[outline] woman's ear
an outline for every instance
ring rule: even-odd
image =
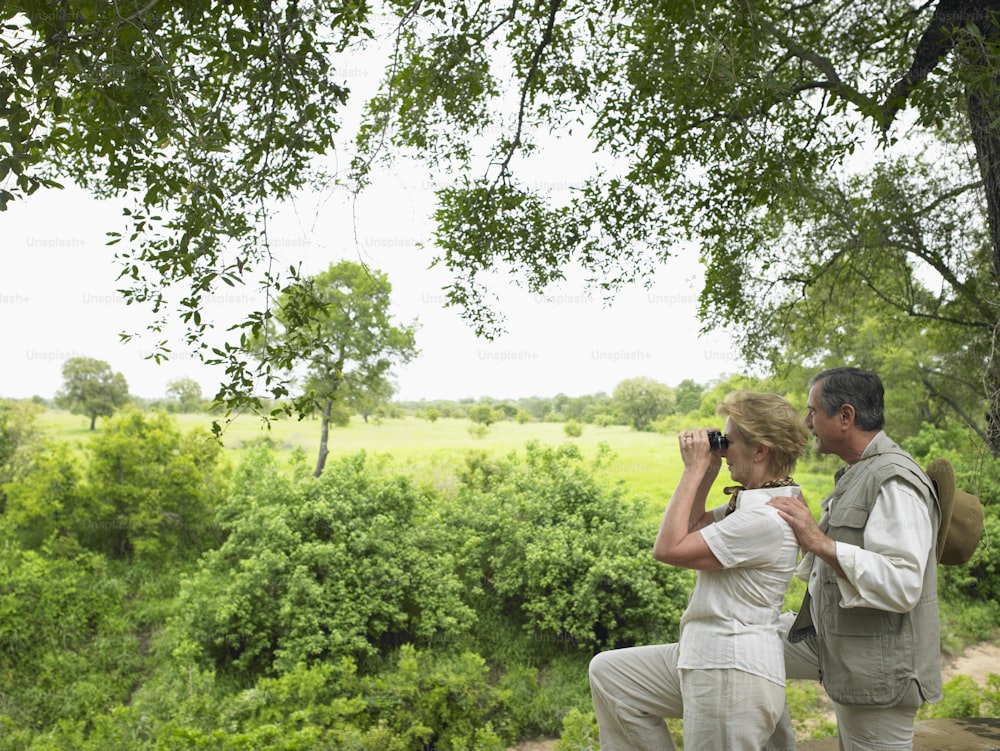
[[[758,462],[763,462],[769,460],[770,451],[770,447],[758,442],[755,448],[754,456],[754,460]]]

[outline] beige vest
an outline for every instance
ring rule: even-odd
[[[830,566],[816,557],[812,575],[820,577],[815,599],[808,594],[788,637],[795,642],[805,637],[815,615],[820,674],[830,698],[844,705],[893,706],[901,700],[915,679],[925,701],[935,702],[941,699],[940,648],[935,545],[928,550],[921,599],[909,613],[896,613],[870,608],[841,608],[836,574]],[[832,539],[864,548],[863,532],[879,489],[890,477],[900,479],[912,487],[927,506],[933,527],[930,540],[936,540],[941,511],[932,485],[917,463],[888,437],[880,433],[868,448],[865,456],[839,477],[833,492],[825,501],[820,526]]]

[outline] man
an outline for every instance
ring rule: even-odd
[[[792,528],[805,554],[796,574],[808,581],[801,612],[784,617],[791,625],[785,645],[786,676],[821,680],[835,707],[841,751],[878,751],[912,749],[915,712],[922,703],[941,699],[940,650],[935,550],[941,511],[931,482],[912,458],[884,433],[884,387],[876,374],[856,368],[836,368],[818,373],[810,380],[806,422],[819,452],[835,454],[849,464],[837,473],[834,491],[824,500],[818,525],[802,498],[779,497],[769,501]],[[767,748],[795,748],[787,712]]]

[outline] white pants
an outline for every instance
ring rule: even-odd
[[[613,650],[597,654],[590,663],[590,686],[599,727],[602,751],[673,751],[675,746],[663,718],[684,718],[684,751],[760,751],[774,730],[785,706],[785,689],[778,684],[743,671],[724,669],[678,670],[678,644],[669,644]]]
[[[915,681],[908,693],[900,703],[892,707],[872,707],[843,705],[834,702],[840,751],[912,751],[915,713],[923,701]],[[786,674],[788,678],[819,680],[818,659],[815,640],[808,639],[797,643],[784,641]],[[770,742],[763,748],[767,751],[789,748],[789,739],[794,737],[787,711],[781,719]],[[795,617],[794,612],[781,615],[781,634],[787,633]]]

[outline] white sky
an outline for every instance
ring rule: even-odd
[[[386,173],[352,207],[346,194],[307,195],[271,222],[269,236],[280,268],[302,261],[307,273],[315,273],[342,259],[360,260],[389,276],[396,320],[418,322],[419,359],[396,370],[397,400],[452,399],[486,396],[497,398],[611,393],[620,380],[644,375],[672,386],[689,377],[703,384],[742,368],[724,333],[699,337],[695,310],[703,274],[694,248],[660,269],[649,289],[639,286],[622,292],[609,307],[596,295],[588,297],[582,282],[568,282],[543,299],[499,281],[496,289],[509,332],[492,342],[477,338],[455,309],[444,309],[444,286],[451,281],[445,269],[429,267],[433,252],[417,248],[418,242],[430,246],[433,197],[420,170],[403,164]],[[52,397],[62,384],[61,368],[68,357],[85,356],[104,360],[125,376],[132,394],[147,398],[162,397],[170,380],[188,376],[200,382],[206,398],[214,394],[225,373],[207,368],[184,349],[180,325],[173,334],[171,362],[158,364],[146,358],[158,340],[151,332],[122,344],[119,332],[141,332],[151,317],[145,309],[125,305],[116,279],[120,271],[105,233],[125,229],[120,205],[98,202],[76,188],[39,193],[0,212],[3,262],[0,273],[0,333],[4,366],[0,372],[0,398]],[[535,186],[559,193],[591,172],[594,156],[556,141],[535,166]],[[211,302],[206,312],[223,327],[262,305],[262,298],[255,287],[229,289]],[[373,65],[354,54],[345,73],[353,87],[352,106],[358,106],[377,81]],[[515,165],[522,180],[533,180],[523,165]]]
[[[695,253],[673,260],[658,273],[651,289],[629,288],[607,307],[597,295],[589,296],[581,283],[566,283],[545,299],[510,286],[497,288],[509,332],[492,342],[477,338],[455,309],[445,309],[443,286],[451,280],[444,269],[428,268],[432,253],[415,245],[430,238],[432,196],[425,190],[390,185],[363,195],[354,220],[347,202],[337,197],[325,199],[319,213],[300,204],[297,218],[288,211],[273,227],[269,237],[284,267],[301,259],[312,274],[344,258],[361,261],[389,275],[395,318],[402,323],[417,320],[420,358],[396,370],[397,399],[408,400],[489,396],[500,398],[608,393],[623,379],[645,375],[673,386],[688,377],[704,383],[740,368],[724,334],[699,338],[695,310],[702,274]],[[207,368],[185,351],[179,324],[175,332],[171,362],[158,364],[146,359],[158,338],[142,331],[151,317],[145,309],[125,305],[116,278],[120,271],[104,233],[123,228],[119,207],[94,201],[76,188],[37,194],[1,213],[4,259],[0,281],[0,329],[4,366],[0,375],[0,397],[52,397],[62,384],[61,368],[68,358],[80,355],[104,360],[124,374],[132,394],[148,398],[162,397],[170,380],[188,376],[200,382],[206,396],[213,395],[224,373]],[[244,315],[262,303],[256,288],[232,288],[212,301],[207,312],[223,324]],[[121,331],[140,332],[130,343],[120,342]]]

